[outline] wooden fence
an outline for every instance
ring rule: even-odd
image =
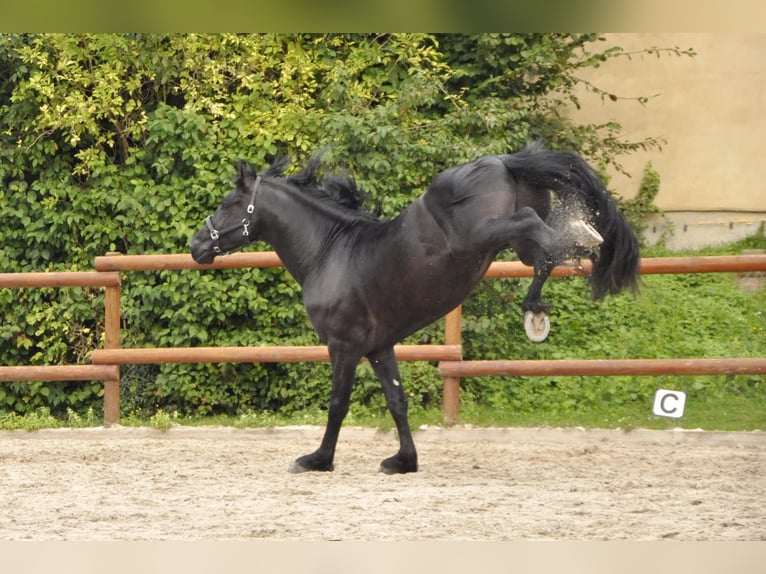
[[[105,349],[119,346],[120,336],[120,311],[121,281],[120,274],[116,272],[103,272],[85,271],[83,272],[43,272],[21,273],[0,273],[0,288],[30,288],[51,287],[55,288],[74,287],[101,287],[105,289]],[[100,380],[104,382],[104,424],[108,426],[119,421],[119,403],[120,399],[119,364],[103,365],[92,365],[14,366],[0,366],[0,382],[17,381],[39,381]]]
[[[440,361],[438,370],[444,379],[443,408],[445,421],[456,421],[459,414],[459,387],[461,378],[476,376],[561,376],[590,375],[594,376],[695,374],[700,375],[733,374],[766,374],[766,358],[729,358],[711,359],[689,358],[659,359],[626,359],[622,360],[604,359],[576,360],[482,360]],[[640,264],[641,275],[728,272],[766,272],[766,255],[755,255],[642,258]],[[529,277],[533,275],[533,269],[518,262],[494,262],[487,273],[485,278],[512,277]],[[552,276],[565,276],[588,275],[591,270],[590,262],[586,261],[581,265],[559,267],[553,270]],[[446,329],[446,343],[461,345],[460,324]]]
[[[122,349],[120,345],[120,273],[131,271],[281,267],[281,261],[274,252],[236,253],[208,265],[199,265],[187,254],[165,255],[130,255],[110,254],[95,258],[95,272],[0,273],[0,288],[19,288],[93,286],[105,288],[105,348],[92,350],[92,365],[22,366],[0,366],[0,381],[63,380],[103,380],[105,385],[104,423],[107,427],[120,421],[119,365],[132,363],[229,362],[267,362],[328,361],[329,357],[326,346],[212,347]],[[459,413],[459,387],[461,377],[490,375],[537,376],[542,375],[717,374],[766,373],[766,358],[728,359],[670,359],[519,361],[470,361],[462,359],[461,307],[457,307],[445,317],[445,337],[443,345],[399,345],[395,347],[398,358],[404,361],[439,361],[439,374],[444,377],[444,417],[447,422],[456,420]],[[641,260],[641,273],[689,273],[766,271],[766,255],[651,258]],[[484,277],[532,277],[533,269],[518,262],[494,262]],[[564,266],[554,269],[553,276],[588,275],[590,264],[579,266]]]

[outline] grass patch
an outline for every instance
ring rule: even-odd
[[[56,417],[52,415],[49,409],[42,407],[32,412],[22,415],[12,412],[0,414],[0,430],[26,430],[30,431],[43,429],[60,428],[83,428],[100,426],[102,419],[95,413],[93,409],[88,409],[86,413],[81,415],[68,408],[66,418],[62,419]]]
[[[557,410],[514,413],[506,409],[468,405],[462,408],[460,422],[483,426],[534,427],[538,426],[630,429],[634,428],[665,429],[679,428],[724,431],[743,431],[766,430],[766,396],[751,398],[732,395],[720,397],[687,397],[686,407],[683,419],[676,419],[659,417],[652,414],[652,400],[648,399],[631,405],[601,404],[580,409],[577,413],[555,411]]]
[[[461,407],[460,418],[457,424],[481,427],[573,427],[596,428],[701,429],[714,431],[766,431],[766,393],[748,397],[733,393],[714,396],[694,395],[687,397],[685,416],[680,419],[661,418],[653,415],[651,397],[626,406],[606,402],[578,409],[576,413],[554,409],[521,412],[495,406],[486,406],[464,401]],[[290,414],[249,411],[236,416],[224,415],[199,417],[159,412],[146,419],[128,415],[121,420],[122,426],[155,428],[164,432],[177,425],[190,427],[221,426],[240,428],[272,428],[286,426],[325,426],[327,412],[318,408]],[[24,416],[13,413],[0,416],[0,430],[33,430],[64,428],[84,428],[101,426],[101,420],[96,418],[73,417],[63,421],[42,410]],[[353,406],[343,425],[375,428],[385,431],[395,428],[388,412],[358,406]],[[409,417],[413,430],[423,426],[444,426],[441,408],[413,408]]]

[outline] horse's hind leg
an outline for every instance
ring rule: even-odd
[[[398,432],[400,443],[400,449],[397,454],[383,461],[380,468],[382,472],[389,474],[416,472],[418,468],[416,451],[407,416],[407,399],[403,389],[397,360],[393,348],[367,355],[371,365],[380,382],[390,411],[394,420]]]
[[[591,249],[603,240],[596,230],[583,221],[570,222],[562,229],[554,228],[554,232],[558,234],[559,240],[558,246],[551,250],[546,250],[542,246],[527,239],[517,240],[510,245],[518,255],[522,262],[534,268],[533,280],[521,305],[522,309],[534,313],[545,313],[550,310],[551,306],[542,300],[542,290],[553,269],[569,257],[580,256],[589,253]]]
[[[533,313],[547,313],[552,306],[542,300],[542,290],[545,283],[549,277],[552,270],[558,264],[557,260],[541,252],[531,260],[518,252],[523,263],[534,267],[534,275],[525,297],[521,304],[522,311],[529,311]]]
[[[532,208],[526,207],[519,210],[511,218],[494,220],[485,225],[485,235],[488,248],[509,247],[516,251],[523,263],[534,267],[534,277],[521,308],[525,311],[525,331],[530,339],[537,342],[544,340],[549,332],[550,326],[546,313],[550,306],[542,301],[542,288],[555,265],[562,260],[567,249],[567,240],[562,233],[546,224]]]
[[[562,236],[558,231],[546,224],[532,208],[525,206],[509,217],[498,218],[482,221],[475,231],[472,238],[475,246],[482,250],[492,251],[496,252],[509,247],[518,252],[528,253],[528,257],[536,257],[540,253],[555,257],[565,249],[565,243]]]
[[[361,358],[358,354],[334,352],[331,346],[330,351],[332,366],[332,388],[328,416],[328,421],[322,441],[318,449],[314,452],[296,459],[289,469],[293,474],[308,471],[332,471],[336,445],[342,423],[349,409],[350,397],[355,376],[355,370],[358,363]]]
[[[541,300],[542,288],[551,271],[561,259],[566,249],[565,239],[560,232],[546,224],[532,208],[524,207],[506,219],[497,219],[486,222],[481,228],[483,246],[490,250],[497,250],[509,247],[515,251],[523,263],[534,267],[535,271],[534,279],[521,307],[526,311],[543,312],[550,308]]]

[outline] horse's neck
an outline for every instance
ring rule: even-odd
[[[261,220],[259,238],[269,243],[282,261],[285,267],[301,285],[309,272],[321,258],[330,236],[336,228],[338,221],[332,209],[313,198],[304,195],[300,192],[280,190],[258,199],[262,203],[258,207],[264,211],[258,215]]]

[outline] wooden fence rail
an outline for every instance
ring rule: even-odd
[[[327,346],[254,346],[252,347],[197,347],[112,349],[94,350],[92,354],[92,363],[101,365],[118,364],[177,363],[221,362],[317,362],[330,361]],[[457,345],[396,345],[395,350],[398,359],[402,361],[461,361],[461,347]]]
[[[275,252],[240,252],[217,258],[214,263],[207,265],[199,265],[187,254],[126,255],[112,254],[95,257],[94,266],[97,272],[118,271],[140,271],[196,269],[200,270],[213,269],[279,267],[283,264]],[[754,255],[642,258],[639,266],[642,274],[731,272],[766,271],[766,255]],[[516,261],[512,262],[501,262],[497,261],[492,263],[484,278],[519,277],[531,277],[534,273],[533,268]],[[581,265],[563,265],[553,269],[552,276],[582,276],[590,274],[591,266],[589,261],[583,261]]]
[[[766,358],[711,358],[709,359],[583,359],[561,360],[493,360],[443,361],[439,363],[439,374],[445,377],[503,376],[571,376],[582,375],[586,376],[651,375],[721,375],[744,374],[766,374]]]
[[[20,381],[24,382],[35,381],[76,381],[91,380],[114,381],[119,379],[119,366],[115,364],[107,365],[52,365],[38,366],[34,365],[16,366],[0,366],[0,382]]]
[[[105,348],[92,350],[92,365],[24,366],[0,366],[0,382],[26,380],[103,380],[105,385],[104,422],[106,427],[119,421],[119,365],[142,363],[328,361],[329,356],[325,346],[305,346],[161,348],[120,349],[120,273],[130,271],[255,268],[281,266],[282,262],[274,252],[249,252],[220,257],[211,265],[199,265],[187,254],[130,255],[110,254],[94,258],[94,272],[0,273],[0,288],[96,286],[105,288]],[[532,376],[557,375],[629,375],[766,373],[766,358],[730,359],[671,359],[516,361],[463,361],[461,332],[462,310],[459,306],[445,317],[445,337],[443,345],[398,345],[395,350],[400,360],[439,361],[439,373],[444,377],[444,417],[446,421],[456,420],[459,410],[459,386],[461,377],[493,375]],[[766,270],[766,255],[742,255],[736,256],[645,258],[640,261],[642,274],[667,273],[749,272]],[[512,277],[532,277],[533,269],[518,262],[494,262],[486,273],[485,278]],[[565,265],[554,269],[552,276],[581,276],[590,274],[589,261],[581,265]]]
[[[119,287],[121,282],[119,273],[113,272],[107,273],[92,271],[83,271],[77,272],[65,271],[63,272],[40,272],[18,273],[0,273],[0,288],[29,288],[52,287]]]

